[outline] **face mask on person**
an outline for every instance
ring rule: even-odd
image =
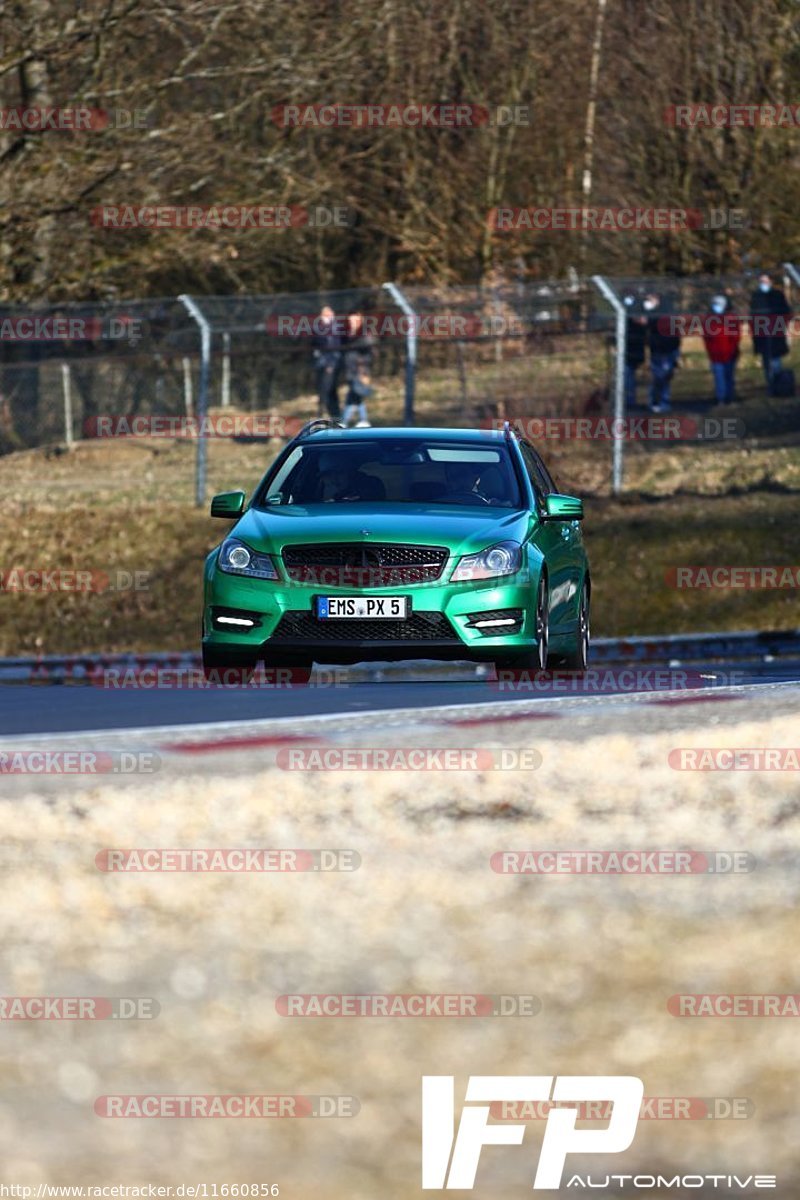
[[[766,282],[762,282],[758,285],[761,292],[766,293],[771,290],[771,285]]]
[[[646,311],[651,311],[655,309],[657,305],[657,301],[650,299],[645,300],[643,306]]]
[[[725,305],[718,302],[714,302],[711,306],[712,312],[720,316],[724,311]]]

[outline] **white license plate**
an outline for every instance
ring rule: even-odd
[[[408,597],[398,596],[362,597],[317,597],[317,606],[316,611],[318,619],[356,619],[361,618],[402,620],[408,617]]]

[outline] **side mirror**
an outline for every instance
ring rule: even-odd
[[[583,503],[579,498],[561,494],[551,494],[545,498],[545,514],[548,519],[559,520],[582,520],[584,516]]]
[[[227,519],[234,519],[240,517],[244,511],[245,493],[239,490],[219,494],[212,498],[210,513],[212,517]]]

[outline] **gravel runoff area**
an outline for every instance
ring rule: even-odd
[[[646,1097],[747,1098],[746,1119],[641,1120],[633,1146],[622,1155],[572,1158],[564,1176],[628,1172],[778,1174],[778,1197],[796,1196],[799,1017],[682,1018],[666,1006],[674,993],[791,993],[799,990],[796,970],[800,776],[797,771],[679,771],[670,766],[669,751],[682,747],[797,747],[797,688],[771,687],[669,706],[661,700],[571,701],[531,705],[524,719],[464,724],[463,712],[299,722],[290,733],[320,747],[391,747],[536,750],[538,769],[431,771],[288,771],[279,766],[276,723],[248,731],[261,740],[208,752],[175,750],[175,733],[15,740],[0,749],[157,751],[152,774],[78,777],[7,775],[2,780],[1,969],[6,996],[153,997],[161,1007],[154,1020],[4,1021],[0,1024],[0,1177],[5,1184],[278,1184],[283,1197],[367,1200],[414,1197],[420,1190],[420,1081],[423,1074],[455,1075],[458,1112],[468,1074],[631,1074],[643,1077]],[[110,873],[97,869],[95,855],[104,848],[270,847],[355,849],[361,860],[356,871],[268,873]],[[754,870],[726,875],[507,875],[489,867],[497,850],[558,849],[724,850],[754,855]],[[359,1115],[314,1119],[114,1119],[94,1113],[99,1095],[244,1094],[357,1096]],[[542,1005],[537,1015],[509,1017],[285,1017],[276,999],[286,993],[434,993],[534,995]],[[484,1149],[475,1196],[529,1195],[544,1122],[531,1120],[521,1147]],[[743,1194],[694,1189],[637,1191],[648,1196]]]

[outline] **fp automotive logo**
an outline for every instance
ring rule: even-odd
[[[563,1102],[604,1101],[613,1105],[608,1126],[601,1130],[576,1130],[577,1109],[553,1108],[547,1115],[542,1147],[533,1185],[534,1189],[559,1189],[567,1154],[619,1153],[629,1148],[634,1138],[644,1093],[643,1081],[633,1076],[470,1076],[456,1137],[454,1076],[424,1076],[422,1090],[422,1189],[473,1189],[482,1146],[487,1145],[521,1145],[525,1130],[524,1124],[488,1124],[491,1102],[559,1101]]]

